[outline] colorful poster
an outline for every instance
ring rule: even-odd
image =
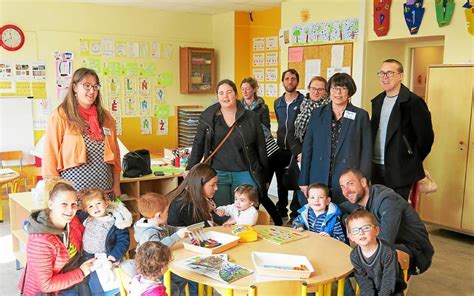
[[[137,89],[137,79],[132,77],[125,77],[124,80],[124,91],[126,95],[132,95],[136,93]]]
[[[32,64],[31,62],[32,76],[32,81],[41,82],[45,82],[46,80],[46,67],[45,63],[39,62],[33,62]]]
[[[161,88],[158,88],[156,92],[156,98],[159,103],[162,104],[166,102],[166,96],[165,89]]]
[[[139,101],[139,105],[140,115],[143,116],[150,116],[152,108],[150,99],[145,97],[140,97]]]
[[[107,91],[110,96],[117,96],[120,94],[121,84],[121,79],[115,76],[112,76],[108,78],[107,83]]]
[[[14,69],[13,63],[2,61],[4,62],[0,62],[0,93],[11,93],[15,92],[15,85],[14,74],[13,67]]]
[[[157,134],[158,135],[168,135],[168,119],[166,118],[158,118],[157,121],[158,121]]]
[[[151,82],[149,78],[145,78],[141,77],[143,78],[139,78],[139,83],[138,87],[140,95],[145,96],[146,96],[150,95],[151,91]]]
[[[128,97],[126,98],[125,99],[124,107],[125,111],[125,115],[131,117],[137,116],[138,115],[138,111],[137,100],[135,97]]]
[[[157,80],[157,85],[160,87],[167,87],[172,85],[173,83],[173,76],[171,72],[164,72],[160,74],[159,73]]]

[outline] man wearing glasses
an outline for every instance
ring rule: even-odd
[[[425,176],[422,162],[430,152],[434,139],[431,116],[427,106],[423,99],[412,92],[402,84],[403,74],[403,65],[395,59],[388,59],[383,62],[380,70],[377,74],[384,91],[372,100],[372,107],[371,126],[374,139],[373,154],[372,183],[385,185],[393,189],[405,199],[408,200],[409,193],[414,183]]]
[[[398,249],[410,254],[410,266],[409,270],[410,274],[414,274],[421,273],[427,270],[431,264],[434,249],[429,239],[426,228],[413,207],[397,193],[391,189],[383,185],[376,184],[371,186],[367,179],[359,169],[350,168],[343,171],[339,179],[339,183],[343,194],[347,201],[339,205],[341,209],[344,213],[348,214],[359,208],[363,208],[372,213],[375,217],[380,228],[380,232],[378,238],[384,240]]]

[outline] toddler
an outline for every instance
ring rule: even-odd
[[[355,278],[360,288],[360,295],[403,295],[403,291],[406,287],[403,277],[402,271],[398,263],[396,251],[384,241],[377,238],[380,230],[373,214],[363,209],[358,209],[348,216],[345,221],[349,239],[357,244],[356,248],[351,252],[350,257],[354,270]]]
[[[332,202],[329,196],[329,190],[327,186],[321,183],[312,183],[308,188],[307,195],[308,203],[299,210],[299,217],[295,218],[292,224],[293,228],[303,231],[304,230],[309,230],[318,233],[323,236],[330,236],[345,243],[346,238],[340,222],[342,213],[338,207]]]
[[[255,225],[257,221],[258,217],[258,212],[255,206],[258,202],[258,193],[256,189],[251,185],[245,184],[237,187],[234,192],[234,204],[224,206],[220,206],[215,209],[215,213],[220,217],[225,216],[231,216],[223,225],[228,226],[235,224],[244,225]]]
[[[133,296],[167,296],[166,289],[160,279],[165,272],[168,264],[171,259],[171,250],[165,245],[157,241],[147,241],[149,242],[144,242],[138,250],[135,256],[135,261],[137,273],[133,278],[129,288],[128,295]]]
[[[169,201],[166,197],[157,193],[145,193],[137,201],[139,212],[143,217],[134,224],[134,231],[135,229],[134,237],[137,242],[137,249],[144,243],[148,241],[159,241],[165,245],[170,247],[179,240],[185,237],[187,230],[186,228],[167,225]]]
[[[90,215],[83,222],[84,227],[83,242],[84,257],[87,259],[95,257],[99,259],[94,262],[94,267],[95,271],[90,275],[89,281],[89,285],[92,295],[115,295],[118,291],[118,287],[113,275],[112,264],[121,259],[128,250],[130,242],[128,228],[131,224],[131,220],[125,222],[120,219],[117,219],[113,216],[128,217],[132,218],[127,209],[123,206],[117,206],[113,203],[109,201],[108,197],[102,189],[83,189],[80,194],[82,209]],[[121,210],[129,213],[118,215],[112,213]]]

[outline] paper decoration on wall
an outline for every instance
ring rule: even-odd
[[[449,24],[452,18],[454,10],[454,6],[455,6],[454,0],[436,0],[435,3],[436,16],[439,27],[445,26]]]
[[[92,69],[98,73],[99,73],[103,72],[101,70],[102,67],[100,59],[96,58],[89,58],[85,59],[82,59],[81,64],[82,62],[82,66],[87,68]]]
[[[145,135],[146,134],[151,134],[152,132],[152,122],[151,117],[141,117],[140,120],[141,130],[141,134]]]
[[[115,120],[117,135],[122,135],[122,120],[120,108],[119,108],[115,111],[111,111],[111,114],[112,116]]]
[[[160,54],[161,58],[168,59],[168,60],[172,58],[173,49],[173,45],[171,44],[161,44],[161,52]]]
[[[116,41],[115,44],[115,55],[118,57],[126,57],[127,55],[127,43],[122,41]]]
[[[345,67],[337,68],[329,67],[327,68],[327,72],[326,79],[328,80],[336,73],[345,73],[351,75],[351,68],[349,67]]]
[[[139,99],[139,103],[140,115],[143,116],[149,116],[151,115],[152,105],[151,107],[151,102],[148,98],[144,97],[142,97]]]
[[[156,59],[160,59],[161,53],[161,47],[160,43],[156,41],[152,41],[151,44],[151,51],[150,53],[152,58]]]
[[[265,87],[265,90],[266,96],[271,97],[276,97],[278,92],[278,88],[276,83],[267,83]]]
[[[290,47],[289,49],[288,58],[288,62],[302,62],[303,58],[303,47]]]
[[[304,9],[300,11],[300,18],[302,23],[308,22],[311,17],[310,11],[308,9]]]
[[[66,94],[72,78],[73,70],[73,61],[74,57],[73,53],[67,52],[61,53],[56,51],[54,55],[55,59],[55,64],[56,84],[56,88],[57,102],[61,102]]]
[[[117,76],[121,75],[121,65],[119,62],[109,61],[103,63],[102,68],[103,74],[107,76]]]
[[[115,97],[111,97],[109,100],[109,106],[108,108],[110,112],[116,112],[114,113],[120,112],[120,102],[119,98]]]
[[[164,89],[159,88],[156,92],[156,97],[159,103],[163,104],[164,102],[165,104],[166,98]]]
[[[168,119],[166,118],[159,118],[158,120],[157,118],[158,124],[157,131],[157,135],[167,135],[168,133]]]
[[[46,99],[36,99],[34,100],[33,101],[33,117],[34,121],[33,122],[34,130],[46,130],[49,113],[48,104],[48,100]]]
[[[128,116],[137,116],[138,114],[137,99],[133,97],[127,97],[129,98],[125,98],[125,104],[124,102],[125,111],[125,115]]]
[[[270,52],[265,54],[265,65],[268,66],[277,66],[279,64],[278,61],[278,52]]]
[[[135,93],[137,89],[137,82],[136,78],[129,77],[125,77],[124,80],[124,90],[125,94],[131,95],[135,94]]]
[[[173,83],[173,76],[171,72],[164,72],[160,74],[158,74],[157,82],[157,86],[160,87],[167,87],[172,85]]]
[[[465,4],[463,6],[465,9],[465,16],[468,28],[468,32],[472,35],[474,35],[474,9],[471,4],[469,0],[467,0]]]
[[[256,37],[254,38],[253,39],[253,51],[263,51],[265,48],[265,38],[263,37]]]
[[[257,92],[257,96],[262,97],[265,95],[265,83],[259,83],[258,86]]]
[[[150,79],[146,78],[140,78],[139,80],[139,84],[138,86],[140,95],[145,96],[149,95],[151,92],[151,83]]]
[[[266,50],[277,50],[278,48],[278,37],[276,36],[269,36],[271,37],[266,37],[266,43],[265,41],[266,46]]]
[[[424,13],[423,0],[408,0],[403,4],[404,8],[404,11],[405,21],[409,30],[410,34],[413,35],[417,34],[421,24]]]
[[[42,63],[34,62],[31,64],[32,72],[32,81],[36,81],[38,82],[42,81],[42,82],[46,81],[46,67],[45,63]]]
[[[144,59],[149,58],[150,51],[149,44],[147,43],[140,43],[139,46],[139,57]]]
[[[140,75],[146,77],[155,77],[157,73],[157,68],[155,64],[150,62],[146,62],[142,64],[140,64]]]
[[[290,34],[290,44],[308,44],[320,42],[324,43],[338,41],[352,41],[356,40],[359,34],[359,24],[357,18],[349,18],[351,19],[337,20],[330,22],[326,22],[310,23],[302,25],[296,25],[291,28]],[[285,37],[280,34],[280,40]]]
[[[114,40],[109,38],[104,38],[106,39],[102,39],[102,45],[101,43],[102,49],[102,55],[105,57],[113,57],[115,54],[115,47]]]
[[[158,125],[157,130],[157,134],[160,135],[167,135],[168,133],[168,118],[170,115],[171,106],[167,104],[157,104],[155,107],[155,115],[157,118]]]
[[[138,58],[139,56],[139,43],[137,42],[127,42],[127,57],[132,58]]]
[[[0,93],[10,93],[15,91],[15,84],[13,67],[13,63],[3,61],[1,62],[0,63]]]
[[[304,86],[308,86],[311,80],[314,76],[320,76],[321,74],[321,60],[319,59],[308,59],[306,60],[305,61],[305,79]]]
[[[264,69],[260,68],[253,68],[253,77],[259,82],[260,82],[264,81],[265,77],[264,76]]]
[[[382,36],[386,36],[389,30],[390,24],[390,16],[391,0],[373,0],[374,15],[373,16],[374,24],[373,22],[374,30],[375,34],[380,37]]]
[[[254,53],[253,56],[253,66],[264,66],[265,60],[265,54],[263,53]]]
[[[266,68],[265,71],[265,80],[268,82],[276,82],[278,79],[278,68]]]
[[[115,76],[111,76],[113,77],[109,77],[107,81],[107,88],[108,94],[112,96],[116,96],[120,94],[121,85],[120,78],[119,78]]]

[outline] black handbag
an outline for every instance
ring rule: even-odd
[[[289,164],[283,169],[282,184],[286,189],[291,190],[299,190],[298,179],[299,179],[300,171],[296,158],[292,156]]]
[[[151,166],[150,152],[145,149],[138,150],[132,151],[124,155],[123,162],[122,161],[123,175],[125,177],[134,178],[150,174],[152,173]]]

